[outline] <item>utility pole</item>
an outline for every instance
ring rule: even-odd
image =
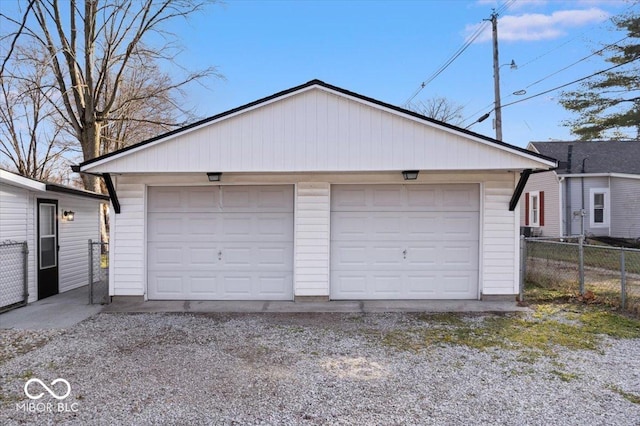
[[[497,21],[498,14],[494,10],[491,16],[490,20],[492,24],[493,44],[493,56],[494,78],[494,86],[495,104],[494,108],[495,112],[495,121],[496,139],[502,142],[502,126],[501,103],[500,89],[499,70],[498,36]]]

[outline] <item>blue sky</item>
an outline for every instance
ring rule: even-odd
[[[175,23],[168,29],[180,36],[184,50],[177,60],[186,68],[216,66],[225,79],[207,81],[204,87],[195,85],[187,91],[189,101],[200,116],[210,116],[316,78],[326,82],[394,105],[403,106],[421,84],[458,50],[479,24],[504,3],[491,0],[459,1],[229,1],[222,5],[214,5],[185,22]],[[620,39],[625,35],[615,31],[610,18],[635,6],[626,1],[574,0],[570,1],[516,0],[499,16],[500,64],[508,64],[513,60],[520,66],[514,71],[508,65],[501,67],[501,88],[503,105],[575,80],[608,67],[602,57],[596,55],[550,77],[554,73],[587,56],[604,45]],[[492,109],[494,96],[491,33],[489,24],[486,31],[439,76],[427,85],[413,100],[420,101],[436,96],[443,96],[465,107],[464,112],[468,124]],[[560,90],[503,108],[503,141],[524,147],[530,140],[570,139],[569,130],[560,123],[569,116],[558,104]],[[471,130],[493,138],[492,115],[490,119],[472,126]],[[511,93],[525,89],[527,95],[517,96]]]

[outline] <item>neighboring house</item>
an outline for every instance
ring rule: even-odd
[[[612,141],[590,142],[577,141],[573,142],[531,142],[528,146],[529,150],[559,160],[558,170],[531,175],[525,188],[522,201],[521,226],[530,228],[531,235],[555,237],[581,234],[583,227],[585,235],[618,237],[619,238],[640,238],[640,141]]]
[[[26,241],[28,245],[28,303],[88,284],[88,239],[100,240],[100,225],[99,208],[101,203],[108,202],[108,197],[98,194],[61,185],[42,182],[26,178],[4,170],[0,170],[0,243],[10,241],[21,242]],[[17,302],[5,299],[16,297],[22,298],[22,293],[10,295],[6,287],[0,290],[0,308]],[[3,286],[15,285],[2,273],[2,268],[9,268],[9,260],[0,258],[0,273],[3,277]]]
[[[155,299],[208,300],[471,299],[518,294],[519,265],[519,217],[516,189],[522,169],[545,170],[557,166],[554,160],[313,79],[307,83],[78,165],[75,171],[103,175],[112,199],[110,223],[110,295]]]

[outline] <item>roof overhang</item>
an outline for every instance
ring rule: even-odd
[[[17,174],[0,169],[0,183],[3,183],[24,189],[43,192],[46,191],[46,184],[42,182],[21,176]]]

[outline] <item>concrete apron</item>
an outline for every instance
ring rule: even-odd
[[[356,301],[304,302],[280,301],[142,301],[137,300],[118,300],[104,307],[103,312],[137,313],[168,312],[181,312],[204,313],[212,312],[273,313],[302,313],[325,312],[358,313],[408,312],[527,312],[529,308],[517,306],[515,301],[442,300],[378,300]]]
[[[71,327],[100,312],[117,313],[177,313],[181,312],[202,313],[313,313],[317,312],[354,313],[411,312],[435,313],[440,312],[494,312],[499,313],[528,311],[527,307],[518,307],[515,301],[497,300],[388,300],[305,302],[275,301],[144,301],[140,298],[123,298],[108,305],[88,305],[88,287],[84,286],[70,291],[37,301],[26,306],[0,314],[0,329],[63,329]]]
[[[63,329],[68,328],[100,312],[104,306],[98,305],[88,305],[88,285],[79,288],[34,302],[28,305],[0,314],[0,329]]]

